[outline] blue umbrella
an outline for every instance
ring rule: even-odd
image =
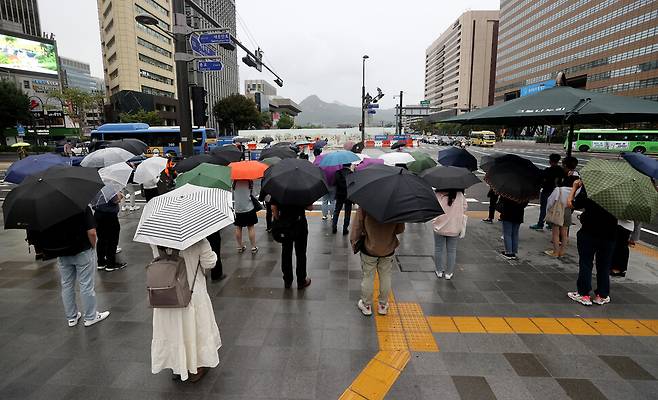
[[[438,154],[438,163],[445,166],[450,166],[457,167],[466,168],[471,171],[475,171],[478,169],[477,164],[477,159],[471,154],[467,150],[454,147],[452,147],[447,149],[439,151]]]
[[[320,162],[319,167],[327,167],[340,165],[349,164],[356,161],[360,161],[360,159],[354,152],[343,150],[327,153],[324,157]]]
[[[658,179],[658,160],[652,158],[640,153],[633,152],[631,153],[624,153],[623,158],[633,167],[640,172],[654,179]]]
[[[71,165],[71,158],[67,157],[63,157],[59,155],[51,153],[46,153],[48,154],[32,155],[27,157],[12,164],[7,171],[5,181],[18,184],[22,182],[27,177],[42,172],[55,165]]]

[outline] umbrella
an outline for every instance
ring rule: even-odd
[[[125,139],[110,141],[107,147],[110,148],[116,147],[117,148],[121,148],[130,152],[135,155],[139,155],[145,153],[148,147],[148,145],[142,141],[138,139],[130,138]]]
[[[228,165],[227,160],[221,155],[202,154],[198,154],[182,160],[177,163],[174,168],[176,172],[181,173],[189,171],[195,168],[202,163],[206,163],[218,165]]]
[[[429,184],[417,176],[402,168],[383,165],[374,165],[349,175],[347,185],[349,199],[358,204],[370,215],[381,223],[426,222],[443,213],[434,192]]]
[[[108,142],[103,140],[98,140],[100,141],[93,141],[88,145],[88,149],[90,153],[101,149],[106,148]]]
[[[156,197],[145,206],[135,233],[134,241],[183,250],[234,222],[231,193],[226,190],[201,187],[190,184],[187,184],[172,191]]]
[[[658,179],[658,160],[652,158],[640,153],[624,153],[622,156],[627,162],[637,170],[642,173],[654,179],[654,180]]]
[[[5,229],[23,229],[27,228],[37,231],[42,231],[64,220],[85,210],[89,203],[104,185],[97,171],[92,168],[55,166],[36,174],[28,177],[8,194],[3,204],[3,209]]]
[[[353,141],[349,140],[346,142],[345,142],[343,146],[344,150],[346,150],[351,151],[355,144]]]
[[[321,169],[305,160],[297,159],[285,159],[266,170],[262,183],[262,191],[271,195],[276,202],[283,205],[297,206],[301,206],[305,207],[312,204],[319,198],[329,192]]]
[[[63,157],[56,154],[49,153],[45,154],[28,156],[21,160],[15,162],[10,166],[6,172],[5,181],[13,183],[20,183],[28,176],[42,172],[55,165],[71,165],[71,159],[67,157]]]
[[[240,180],[256,180],[262,178],[264,173],[268,169],[268,165],[258,161],[241,161],[229,164],[231,171],[231,179],[235,181]]]
[[[273,144],[273,147],[289,147],[293,145],[293,143],[291,142],[284,141]]]
[[[658,211],[658,193],[655,189],[649,177],[637,171],[627,163],[620,160],[611,160],[591,159],[580,172],[588,197],[619,219],[634,220],[650,223]]]
[[[119,192],[126,187],[133,171],[133,169],[125,163],[118,163],[105,168],[101,168],[98,172],[105,186],[100,191],[92,201],[91,204],[97,205],[107,203]]]
[[[335,186],[335,176],[336,172],[342,169],[342,165],[334,165],[336,166],[331,166],[319,167],[323,172],[326,181],[329,186]],[[319,166],[321,161],[327,154],[321,154],[314,158],[313,164]]]
[[[383,160],[385,164],[390,166],[394,166],[398,164],[407,164],[415,161],[414,157],[408,153],[404,152],[392,152],[383,154],[379,158]]]
[[[324,140],[318,140],[314,143],[313,148],[316,149],[320,149],[324,148],[327,144],[328,143]]]
[[[503,156],[495,158],[488,170],[484,179],[490,186],[494,192],[501,196],[512,200],[521,202],[537,198],[542,181],[542,171],[529,160],[513,154],[507,154]]]
[[[408,146],[407,145],[406,141],[400,140],[399,140],[391,146],[391,149],[396,149],[404,147]]]
[[[15,148],[20,147],[29,147],[30,145],[29,143],[25,142],[18,142],[13,144],[9,147]]]
[[[476,184],[481,182],[473,173],[466,168],[449,166],[437,166],[426,170],[421,173],[419,176],[437,190],[448,190],[452,189],[457,190],[464,190]]]
[[[360,153],[364,150],[365,146],[363,142],[362,141],[357,143],[352,146],[351,151],[355,153]]]
[[[163,170],[166,168],[167,163],[167,159],[157,156],[153,156],[143,161],[136,167],[135,172],[133,179],[134,182],[142,184],[151,182],[158,179]]]
[[[114,164],[123,163],[134,157],[134,154],[122,148],[113,147],[111,148],[106,148],[94,151],[85,157],[80,164],[83,167],[89,167],[98,168],[107,167]]]
[[[492,154],[483,156],[480,161],[480,167],[482,171],[487,172],[497,159],[506,155],[508,154],[506,153],[501,153],[497,152]]]
[[[379,158],[365,158],[356,166],[356,170],[358,171],[373,165],[384,165],[384,160]]]
[[[271,166],[276,164],[282,160],[280,157],[276,157],[270,157],[262,160],[261,162],[269,166]]]
[[[408,163],[408,169],[412,172],[418,174],[425,170],[436,166],[438,164],[430,156],[422,152],[417,151],[410,153],[415,160],[415,161]]]
[[[267,137],[263,137],[260,141],[261,144],[268,144],[274,141],[274,138],[273,138],[269,136],[265,136]]]
[[[231,190],[232,186],[231,177],[231,170],[227,167],[206,163],[202,163],[193,169],[177,176],[176,181],[176,186],[180,187],[186,184],[190,184],[203,187]]]
[[[320,168],[321,167],[335,166],[339,165],[350,164],[356,161],[360,161],[360,158],[354,153],[350,151],[340,150],[334,152],[326,153],[319,163]]]
[[[438,152],[438,163],[445,166],[449,166],[466,168],[471,171],[476,171],[478,167],[477,159],[470,153],[467,150],[456,147],[451,147],[447,149]]]
[[[250,142],[251,140],[251,139],[244,137],[238,137],[240,136],[233,138],[233,142],[242,143]]]
[[[260,155],[259,160],[263,160],[266,158],[274,157],[278,157],[282,159],[291,158],[296,158],[297,156],[296,152],[288,147],[279,147],[275,146],[270,148],[262,150]]]
[[[229,144],[227,145],[214,147],[210,152],[210,154],[214,155],[223,154],[229,154],[239,158],[235,161],[238,161],[242,155],[242,151],[235,146],[236,145]]]

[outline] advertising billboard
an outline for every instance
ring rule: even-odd
[[[530,85],[524,86],[520,88],[520,96],[525,96],[535,94],[546,89],[551,88],[556,86],[556,80],[547,80],[547,81]]]
[[[56,75],[58,74],[56,49],[55,45],[39,41],[31,40],[3,34],[0,34],[0,68],[24,71],[43,74]]]

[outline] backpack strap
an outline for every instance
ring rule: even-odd
[[[196,278],[200,268],[200,262],[199,262],[196,269],[193,281],[193,284],[190,290],[191,295],[193,292],[196,281]]]

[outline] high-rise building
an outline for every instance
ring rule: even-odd
[[[37,0],[0,0],[0,29],[21,33],[32,36],[42,36],[38,9]]]
[[[266,81],[264,80],[245,80],[244,85],[245,83],[245,95],[248,96],[252,95],[256,92],[259,92],[267,96],[277,96],[277,89]]]
[[[658,0],[611,0],[599,1],[577,0],[500,0],[500,22],[495,97],[496,101],[508,100],[555,85],[555,78],[559,72],[564,72],[569,86],[584,88],[588,90],[639,97],[658,101]]]
[[[493,104],[494,82],[494,77],[496,62],[496,51],[498,28],[498,11],[466,11],[437,39],[426,49],[425,90],[425,100],[429,100],[431,107],[444,111],[463,112]]]
[[[97,91],[97,78],[92,77],[90,73],[90,65],[87,63],[63,57],[59,57],[61,69],[60,74],[61,74],[64,87],[73,88],[77,88],[86,92],[91,93]]]

